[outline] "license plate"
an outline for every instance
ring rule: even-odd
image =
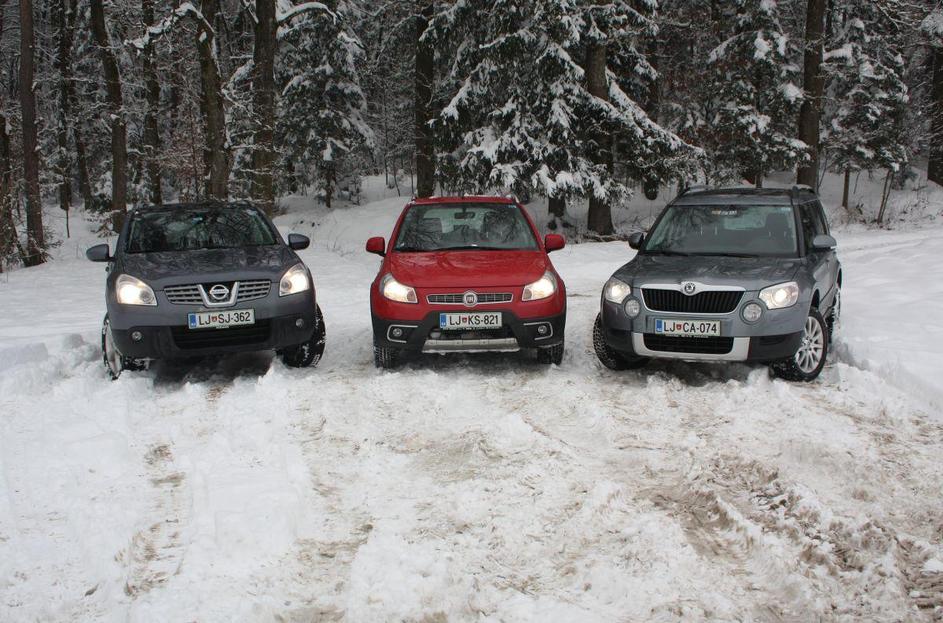
[[[481,329],[498,328],[502,326],[502,313],[498,312],[489,312],[487,313],[440,313],[440,330]]]
[[[188,323],[189,329],[224,329],[236,326],[251,325],[255,323],[254,309],[242,309],[225,311],[193,313],[188,314]]]
[[[655,319],[655,333],[667,336],[690,337],[715,337],[721,335],[720,321],[714,320],[684,319]]]

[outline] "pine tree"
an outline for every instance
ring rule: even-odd
[[[898,46],[898,39],[895,25],[884,17],[884,11],[871,3],[849,2],[843,9],[832,47],[825,55],[829,83],[827,119],[822,138],[834,168],[848,176],[851,171],[881,169],[897,171],[909,160],[905,134],[905,117],[909,97],[904,78],[905,63]],[[847,195],[843,202],[847,207]]]
[[[328,11],[311,11],[295,19],[280,36],[278,75],[282,85],[277,124],[277,133],[285,161],[282,170],[292,172],[282,181],[290,186],[295,182],[308,185],[316,182],[323,191],[326,204],[330,206],[340,178],[351,172],[344,167],[353,165],[352,156],[357,149],[373,141],[373,131],[364,121],[365,101],[359,82],[356,60],[361,45],[348,23],[349,7],[346,2],[326,3]]]
[[[628,195],[627,180],[671,175],[688,150],[681,140],[652,121],[621,84],[612,68],[633,63],[642,56],[631,41],[646,32],[647,18],[623,2],[602,5],[584,0],[555,0],[537,3],[511,0],[491,0],[485,8],[478,3],[459,2],[441,15],[437,27],[439,40],[459,41],[447,83],[455,93],[438,118],[449,159],[442,165],[451,185],[472,191],[507,189],[522,195],[535,191],[557,202],[574,197],[592,197],[607,204]],[[585,65],[600,62],[591,73]],[[596,60],[588,58],[595,45]],[[616,153],[620,166],[613,166]]]
[[[710,53],[710,91],[714,94],[713,117],[706,121],[710,130],[706,143],[710,157],[719,168],[726,170],[731,177],[743,176],[761,186],[764,175],[771,171],[791,169],[806,157],[807,145],[795,138],[795,123],[802,96],[799,81],[798,52],[782,26],[776,0],[734,0],[719,17],[722,21],[725,39]]]

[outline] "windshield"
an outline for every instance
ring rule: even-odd
[[[758,257],[796,257],[798,252],[795,220],[792,205],[716,205],[706,206],[676,205],[669,207],[656,224],[644,247],[645,253],[658,254],[697,255],[724,255]]]
[[[136,215],[130,225],[126,250],[130,253],[141,253],[264,246],[277,244],[277,238],[266,220],[254,208],[176,208],[144,212]]]
[[[394,249],[398,251],[413,251],[417,252],[468,249],[497,250],[537,250],[539,246],[530,226],[519,208],[512,204],[453,204],[412,205],[404,217]]]

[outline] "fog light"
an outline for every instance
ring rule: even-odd
[[[634,298],[630,298],[625,302],[624,307],[625,312],[628,317],[633,318],[637,317],[640,312],[640,304],[638,300]]]
[[[762,314],[762,307],[756,303],[749,303],[742,309],[742,315],[744,320],[751,323],[758,321]]]
[[[401,338],[403,335],[403,329],[398,327],[394,327],[391,331],[391,333],[392,337],[397,338]]]
[[[549,330],[548,326],[545,324],[540,324],[537,329],[537,333],[542,336],[547,335],[547,334]]]
[[[296,327],[298,328],[302,328],[304,325],[305,324],[303,319],[302,318],[298,318],[295,322]]]
[[[131,333],[131,337],[132,341],[136,342],[140,342],[143,338],[143,334],[139,331],[134,331]]]

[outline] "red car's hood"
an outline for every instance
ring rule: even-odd
[[[549,263],[543,251],[469,251],[422,252],[412,253],[395,252],[389,256],[389,264],[394,278],[402,283],[419,288],[461,288],[523,286],[538,280],[548,268]]]

